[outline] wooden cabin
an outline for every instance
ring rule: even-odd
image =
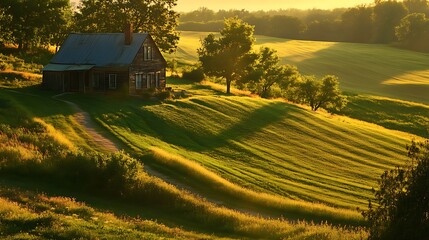
[[[136,95],[148,89],[153,88],[164,89],[166,85],[166,61],[150,35],[146,33],[133,33],[131,25],[126,26],[124,33],[90,33],[80,34],[76,33],[70,34],[48,65],[43,68],[43,75],[42,86],[48,89],[64,92],[92,92],[97,91],[110,92],[121,92],[125,94]]]

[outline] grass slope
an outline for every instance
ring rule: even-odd
[[[422,104],[383,97],[370,96],[366,95],[352,95],[348,97],[349,102],[345,109],[341,110],[341,114],[365,121],[375,123],[384,127],[414,134],[422,137],[429,138],[429,105]]]
[[[225,96],[197,96],[186,99],[166,102],[162,104],[145,104],[134,99],[121,101],[86,95],[67,96],[67,98],[78,103],[115,134],[134,149],[157,152],[157,149],[168,152],[173,158],[177,157],[198,163],[216,174],[239,186],[257,191],[287,198],[321,203],[347,209],[365,206],[372,194],[370,188],[376,185],[376,180],[385,169],[404,162],[405,158],[405,146],[412,136],[347,118],[315,113],[283,102],[245,97]],[[196,85],[188,85],[190,90]]]
[[[207,235],[188,232],[178,228],[171,228],[151,220],[144,220],[137,218],[119,218],[111,213],[100,211],[89,206],[72,198],[57,196],[51,196],[17,188],[12,188],[5,186],[1,186],[0,195],[0,238],[5,239],[215,239],[215,237]]]
[[[322,76],[328,74],[333,74],[339,76],[342,88],[349,92],[371,94],[424,103],[429,103],[429,58],[429,54],[403,50],[385,45],[327,42],[291,40],[262,36],[256,36],[256,49],[266,46],[276,49],[283,63],[296,65],[301,72],[308,75]],[[176,54],[167,57],[174,58],[180,62],[191,64],[197,61],[196,49],[200,46],[199,40],[209,34],[202,32],[185,32],[181,32],[181,37]]]
[[[70,110],[63,103],[52,99],[47,93],[34,90],[20,90],[12,92],[8,90],[0,89],[0,222],[0,235],[2,239],[69,239],[73,238],[96,239],[118,239],[127,234],[127,239],[176,238],[195,239],[218,238],[223,236],[242,239],[278,239],[282,238],[295,239],[362,239],[367,234],[361,229],[350,229],[335,227],[325,224],[315,224],[304,222],[293,223],[279,219],[267,219],[252,216],[212,204],[185,191],[180,190],[146,173],[142,165],[120,153],[109,156],[92,158],[85,154],[94,154],[94,149],[90,148],[90,144],[80,145],[79,141],[74,141],[75,136],[64,133],[67,127],[59,128],[54,126],[70,125],[65,119]],[[82,193],[117,201],[114,205],[102,203],[103,207],[124,213],[129,216],[142,216],[137,218],[120,218],[75,201],[62,195],[68,189],[75,192],[82,199]],[[36,193],[10,187],[10,175],[14,184],[32,189],[38,189]],[[141,104],[140,99],[128,98],[123,104]],[[155,219],[181,228],[171,228],[153,221],[144,219]],[[46,182],[52,183],[49,188],[49,194],[39,194],[45,191]],[[72,153],[78,150],[82,153]],[[99,200],[95,205],[100,206]]]

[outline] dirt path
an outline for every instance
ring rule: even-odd
[[[97,125],[93,120],[88,113],[83,110],[76,104],[72,102],[58,98],[69,93],[63,93],[58,95],[53,96],[54,99],[64,102],[68,104],[73,108],[75,112],[74,117],[78,123],[82,125],[97,145],[101,146],[103,148],[108,152],[115,152],[121,149],[120,147],[108,138],[102,135],[102,133],[97,129]],[[173,179],[153,169],[146,165],[145,164],[144,168],[148,174],[159,178],[175,186],[187,189],[185,185],[181,184]]]
[[[62,101],[70,105],[75,111],[74,117],[78,123],[82,125],[97,145],[101,146],[103,148],[108,152],[115,152],[122,148],[120,147],[108,138],[102,135],[102,134],[97,127],[96,123],[93,120],[88,113],[83,110],[76,104],[72,102],[58,98],[69,93],[63,93],[52,97],[57,100]],[[166,182],[175,186],[176,187],[192,192],[193,194],[201,196],[194,190],[190,187],[166,175],[155,170],[148,165],[144,165],[145,171],[150,175],[161,179]],[[215,199],[210,199],[210,201],[219,205],[222,205],[223,202]]]
[[[88,113],[84,111],[76,104],[72,102],[60,99],[58,97],[62,96],[69,93],[64,93],[57,95],[53,96],[53,98],[66,103],[72,107],[75,112],[74,117],[78,123],[82,125],[93,140],[97,145],[103,147],[106,151],[111,152],[115,152],[120,150],[118,146],[113,142],[109,139],[103,136],[96,128],[96,124],[92,119]]]

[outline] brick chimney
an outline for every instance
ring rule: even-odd
[[[125,45],[131,45],[131,44],[133,40],[133,35],[132,24],[130,23],[126,23],[124,27],[124,39]]]

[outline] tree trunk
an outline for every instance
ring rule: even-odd
[[[18,50],[22,50],[23,48],[23,43],[22,39],[19,39],[18,42]]]
[[[229,94],[230,94],[231,79],[227,78],[226,81],[227,88],[226,93]]]

